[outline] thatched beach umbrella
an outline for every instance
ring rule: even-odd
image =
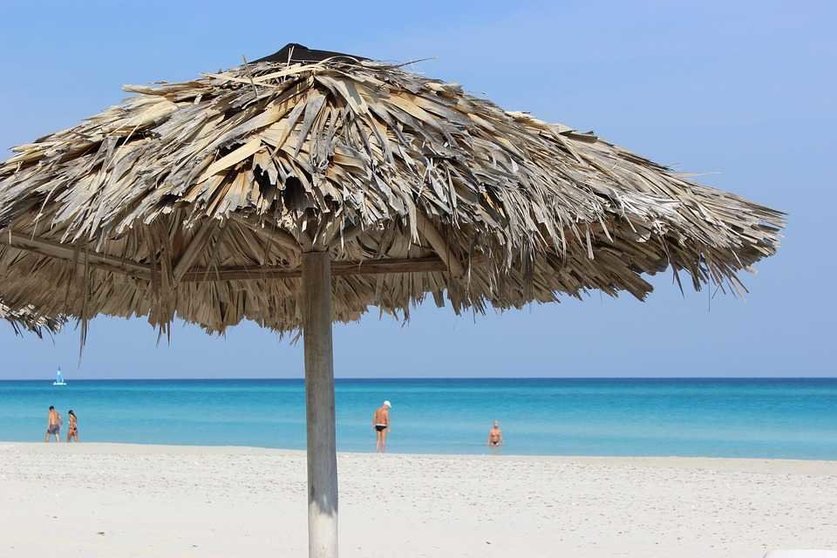
[[[782,214],[731,194],[695,184],[665,168],[586,133],[507,110],[463,92],[460,86],[415,75],[397,66],[291,45],[273,56],[225,72],[206,74],[190,82],[126,87],[134,96],[76,126],[19,147],[0,170],[0,285],[0,296],[27,301],[46,312],[69,314],[85,321],[96,315],[145,316],[165,333],[175,316],[217,332],[248,318],[280,332],[301,330],[304,336],[308,431],[309,526],[310,556],[336,556],[337,498],[331,322],[355,320],[372,305],[406,319],[411,306],[431,295],[439,306],[449,304],[454,311],[514,308],[598,289],[612,295],[626,291],[642,300],[652,288],[643,276],[672,267],[676,277],[685,272],[696,288],[708,283],[740,290],[736,273],[776,251]]]
[[[66,321],[62,318],[57,318],[40,315],[33,307],[29,306],[14,310],[0,302],[0,320],[5,320],[11,325],[15,333],[19,335],[25,331],[32,332],[41,337],[44,331],[51,333],[57,333],[63,326]]]

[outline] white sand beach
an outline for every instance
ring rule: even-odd
[[[623,458],[340,454],[339,458],[341,501],[341,555],[345,557],[614,557],[761,557],[766,550],[777,548],[837,548],[837,462],[686,458]],[[71,445],[0,443],[0,556],[21,557],[159,557],[306,556],[305,460],[302,452],[261,449],[90,444]]]

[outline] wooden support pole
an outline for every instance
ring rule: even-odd
[[[447,261],[440,256],[416,258],[387,258],[358,261],[334,261],[331,271],[332,276],[340,276],[436,272],[448,270],[455,276],[461,276],[464,271],[461,263],[452,255],[438,234],[429,233],[428,238],[434,238],[434,250],[439,254],[448,254]],[[268,280],[277,279],[297,279],[303,275],[302,267],[258,266],[234,266],[203,268],[189,268],[194,260],[193,247],[197,247],[198,235],[210,234],[208,230],[203,233],[198,232],[175,267],[174,276],[176,283]],[[0,232],[0,245],[7,245],[18,250],[30,252],[39,256],[76,263],[76,248],[84,250],[86,245],[65,244],[5,230]],[[87,265],[95,269],[129,276],[140,280],[152,281],[152,270],[149,264],[92,251],[86,251]],[[484,257],[476,256],[471,258],[471,265],[484,262]],[[424,228],[425,234],[431,229]]]
[[[333,364],[331,266],[330,258],[327,252],[312,252],[303,254],[302,268],[303,324],[307,422],[307,446],[309,558],[338,558],[338,488],[337,477]]]
[[[76,247],[71,244],[65,244],[15,232],[5,229],[0,232],[0,244],[4,244],[19,250],[29,251],[45,257],[60,259],[71,262],[76,262]],[[86,251],[87,264],[112,272],[141,277],[150,277],[150,267],[130,260],[98,253],[91,251]]]
[[[332,262],[331,271],[332,276],[371,275],[375,274],[420,273],[444,271],[448,268],[437,256],[426,258],[415,258],[387,259],[360,261],[338,261]],[[282,279],[294,279],[302,276],[302,268],[293,268],[262,266],[250,266],[248,267],[224,267],[212,269],[193,269],[184,275],[181,282],[208,282]]]
[[[332,267],[332,276],[338,276],[435,272],[448,270],[448,265],[437,256],[420,258],[388,258],[359,261],[335,261]],[[182,271],[182,276],[178,278],[178,283],[238,281],[282,279],[294,279],[302,277],[302,267],[244,266],[203,268],[193,268],[187,271]],[[15,233],[0,231],[0,245],[6,244],[18,250],[30,252],[39,256],[71,262],[76,262],[75,246],[71,244],[62,244]],[[126,259],[88,251],[86,264],[95,269],[124,275],[151,282],[152,272],[150,265]],[[473,258],[472,262],[482,261],[482,258]]]

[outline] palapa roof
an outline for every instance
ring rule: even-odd
[[[612,295],[624,290],[641,299],[652,289],[644,276],[672,267],[677,277],[685,271],[696,288],[710,281],[739,290],[737,273],[777,250],[783,214],[732,194],[696,184],[666,168],[587,133],[504,109],[453,84],[423,77],[395,65],[291,46],[267,59],[186,82],[124,87],[133,96],[73,127],[16,148],[0,170],[0,296],[33,304],[47,312],[87,318],[99,313],[121,316],[144,315],[163,328],[176,316],[217,332],[246,318],[282,332],[300,327],[299,266],[302,252],[327,249],[333,257],[335,319],[352,321],[371,306],[407,317],[411,305],[431,294],[441,306],[446,298],[454,310],[519,307],[531,301],[546,302],[596,289]]]
[[[29,306],[16,310],[12,310],[6,305],[0,302],[0,320],[5,320],[11,325],[16,334],[20,334],[24,331],[32,332],[41,337],[44,331],[51,333],[57,333],[63,326],[66,321],[62,318],[56,318],[46,317],[38,314],[33,307]]]

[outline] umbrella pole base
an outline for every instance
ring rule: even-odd
[[[303,323],[307,423],[307,451],[309,558],[338,558],[338,493],[336,451],[334,382],[333,369],[331,265],[329,254],[315,252],[303,254],[302,267]]]

